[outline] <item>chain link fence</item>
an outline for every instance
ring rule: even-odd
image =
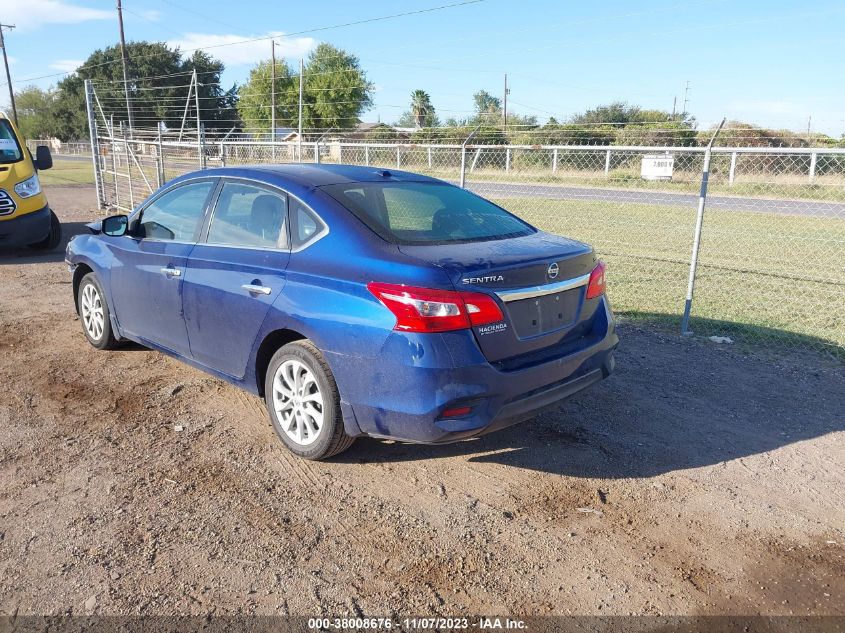
[[[291,162],[356,164],[428,174],[464,186],[497,203],[540,228],[588,242],[608,264],[609,295],[617,313],[680,327],[687,290],[706,147],[675,147],[462,145],[352,142],[339,134],[313,142],[207,141],[194,129],[177,136],[99,125],[92,139],[100,208],[129,211],[166,181],[189,171],[212,167]],[[689,328],[697,335],[727,336],[739,341],[765,341],[820,350],[845,358],[845,149],[712,148],[712,152]]]

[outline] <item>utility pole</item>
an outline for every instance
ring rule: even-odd
[[[128,119],[130,131],[130,137],[134,128],[134,118],[130,102],[128,78],[127,68],[128,62],[125,41],[121,0],[117,0],[117,6],[122,63],[123,77],[125,96],[128,115]]]
[[[505,72],[504,79],[503,106],[503,122],[505,130],[507,129],[507,99],[509,92],[507,80],[507,75]]]
[[[10,25],[0,24],[0,47],[3,51],[3,56],[7,81],[9,91],[10,103],[12,110],[13,118],[16,126],[18,122],[17,117],[16,106],[14,96],[14,91],[11,79],[7,55],[3,34],[3,28],[12,30],[16,26]]]
[[[807,129],[807,134],[808,140],[809,140],[811,132],[811,123],[812,117],[810,116],[808,116]]]
[[[300,163],[302,160],[302,150],[303,118],[303,71],[304,65],[302,57],[300,60],[299,77],[299,97],[298,134],[298,159]]]
[[[688,100],[688,95],[690,87],[690,82],[688,79],[686,82],[684,94],[684,100],[683,107],[682,116],[684,116],[688,113],[687,107],[689,99]]]
[[[677,97],[676,95],[673,99],[673,103],[671,119],[673,122],[675,119],[676,113]]]
[[[271,38],[271,63],[272,65],[271,74],[271,146],[272,157],[275,161],[276,122],[276,69],[275,46],[275,40]]]
[[[200,166],[201,169],[205,169],[204,142],[204,132],[202,127],[200,110],[200,106],[198,90],[199,85],[197,72],[194,67],[193,73],[195,106],[196,110],[197,136],[197,141]]]

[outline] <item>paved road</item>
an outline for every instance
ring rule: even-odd
[[[600,201],[615,203],[649,204],[697,208],[698,195],[649,191],[636,191],[605,188],[488,182],[467,184],[471,190],[486,197],[500,199],[538,197],[546,199]],[[712,195],[707,196],[707,207],[721,209],[841,218],[845,220],[845,203],[808,200],[793,200]]]
[[[490,198],[525,198],[538,197],[543,199],[601,201],[620,204],[628,203],[662,205],[697,209],[698,195],[642,190],[631,190],[560,185],[527,184],[495,182],[469,182],[468,189]],[[836,218],[845,219],[845,203],[822,201],[711,195],[707,197],[707,208]],[[56,156],[64,160],[91,161],[89,156]],[[185,169],[190,170],[196,167],[194,162],[185,162]]]

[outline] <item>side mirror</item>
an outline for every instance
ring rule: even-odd
[[[128,217],[125,215],[115,215],[104,218],[102,222],[102,226],[101,230],[103,234],[116,237],[125,235],[127,233],[128,223]]]
[[[53,165],[53,159],[49,147],[44,145],[40,145],[36,147],[35,166],[37,170],[45,170],[50,169]]]

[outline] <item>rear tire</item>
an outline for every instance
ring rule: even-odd
[[[52,250],[56,248],[61,241],[62,235],[62,228],[59,220],[55,213],[51,210],[50,213],[50,231],[44,240],[29,245],[29,247],[35,250]]]
[[[114,349],[120,344],[114,336],[111,325],[108,305],[105,299],[105,295],[93,271],[85,275],[81,280],[78,288],[76,300],[79,317],[82,324],[84,334],[93,347],[102,350]]]
[[[325,459],[346,451],[356,440],[345,433],[340,406],[339,392],[330,368],[319,349],[306,339],[290,343],[280,348],[270,360],[265,379],[265,402],[274,429],[289,450],[300,457],[311,460]]]

